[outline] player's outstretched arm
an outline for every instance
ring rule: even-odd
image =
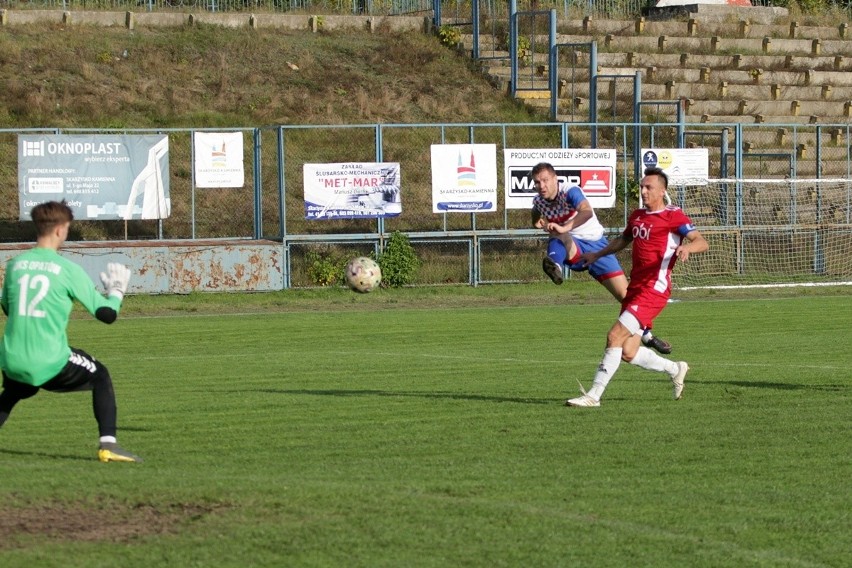
[[[65,264],[69,274],[68,283],[68,292],[71,297],[81,303],[86,310],[99,321],[110,324],[116,320],[122,304],[123,297],[129,283],[130,270],[122,265],[115,263],[116,268],[110,269],[109,264],[106,270],[101,276],[107,295],[102,294],[91,278],[80,265],[69,261]]]
[[[128,288],[131,272],[127,266],[119,263],[108,263],[106,272],[101,272],[100,277],[108,297],[114,297],[121,301]]]
[[[703,253],[709,249],[709,244],[703,236],[698,230],[692,230],[685,237],[686,242],[681,244],[676,250],[676,254],[679,261],[686,262],[691,254]]]
[[[546,226],[547,222],[542,216],[541,213],[537,207],[533,206],[531,210],[531,223],[534,228],[542,229]]]
[[[572,220],[572,228],[581,226],[592,218],[594,214],[594,210],[590,203],[587,199],[583,199],[576,207],[577,214]]]

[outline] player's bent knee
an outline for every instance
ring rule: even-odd
[[[93,375],[91,381],[93,385],[99,385],[106,386],[111,385],[111,377],[109,372],[106,367],[99,363],[96,371]]]

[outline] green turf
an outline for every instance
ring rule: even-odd
[[[173,315],[182,298],[128,298],[123,319],[111,327],[83,318],[71,321],[70,341],[104,361],[112,372],[119,402],[120,444],[146,458],[145,464],[99,464],[95,458],[96,435],[87,394],[42,394],[20,404],[0,434],[0,566],[747,566],[836,567],[852,565],[849,336],[852,325],[852,297],[845,293],[742,299],[688,297],[667,307],[656,328],[691,365],[683,400],[674,402],[667,378],[623,364],[598,410],[565,408],[560,402],[578,392],[577,378],[588,388],[617,308],[610,300],[567,302],[551,291],[520,301],[517,286],[481,290],[382,291],[366,297],[339,291],[316,291],[293,295],[185,298],[189,314]],[[61,520],[76,515],[91,520],[92,531],[76,531]],[[60,535],[37,523],[59,512]],[[217,301],[230,304],[234,313],[215,315]]]

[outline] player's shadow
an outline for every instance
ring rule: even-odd
[[[785,391],[812,390],[831,392],[841,392],[848,389],[848,385],[836,384],[800,384],[760,381],[732,380],[703,380],[690,381],[687,376],[687,388],[691,385],[728,385],[733,387],[748,388],[771,389]],[[631,378],[630,380],[635,382],[652,383],[660,383],[659,379],[648,376]],[[664,382],[668,384],[667,378]]]
[[[434,399],[465,400],[487,402],[550,405],[560,401],[551,398],[547,399],[514,397],[492,396],[446,392],[409,392],[374,390],[354,390],[332,389],[325,390],[311,389],[256,389],[256,392],[262,392],[272,394],[306,395],[317,396],[352,397],[388,397],[392,398],[403,397]]]
[[[8,455],[17,456],[40,457],[45,458],[65,460],[90,461],[92,460],[91,456],[72,455],[35,451],[25,451],[4,449],[0,448],[0,454],[4,454]]]
[[[150,432],[154,431],[150,428],[144,427],[137,427],[126,425],[121,425],[119,429],[123,432]]]
[[[746,388],[757,388],[794,391],[799,390],[813,390],[835,392],[845,391],[849,387],[839,384],[797,384],[759,381],[750,381],[736,380],[734,381],[700,381],[700,384],[718,384]]]

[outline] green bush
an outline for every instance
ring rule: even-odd
[[[306,254],[307,273],[312,283],[322,286],[331,286],[343,281],[347,259],[332,252],[321,253],[309,250]]]
[[[437,35],[442,45],[451,48],[456,48],[461,40],[461,33],[457,27],[447,24],[440,26],[437,31]]]
[[[407,236],[399,231],[395,231],[390,236],[378,260],[382,273],[382,282],[384,286],[393,287],[400,287],[413,282],[415,274],[420,265],[420,261]]]

